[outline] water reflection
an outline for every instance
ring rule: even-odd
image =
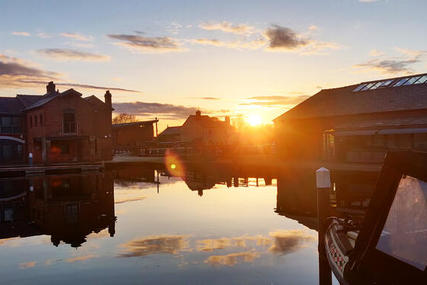
[[[0,180],[0,248],[10,259],[0,259],[0,272],[8,283],[31,283],[34,272],[44,273],[46,283],[71,283],[64,276],[72,276],[85,283],[97,283],[96,276],[103,276],[107,283],[136,283],[143,276],[146,283],[202,283],[221,284],[230,282],[245,284],[274,283],[317,284],[317,257],[316,204],[313,171],[304,171],[280,174],[268,169],[236,169],[229,166],[207,165],[185,165],[175,160],[180,171],[174,172],[167,168],[155,166],[125,167],[110,172],[34,177],[27,179]],[[364,202],[364,194],[354,185],[368,183],[372,177],[364,173],[352,183],[345,175],[333,174],[336,189],[346,189],[331,196],[336,206],[353,210],[363,210],[363,202],[360,207],[347,199],[356,198]],[[176,172],[183,176],[176,177]]]
[[[0,239],[41,235],[49,235],[52,244],[57,246],[62,242],[69,244],[73,247],[79,247],[86,241],[86,237],[92,232],[97,233],[107,228],[109,235],[113,238],[115,230],[113,177],[107,174],[92,173],[94,174],[78,175],[52,176],[34,177],[25,180],[19,179],[1,181],[2,193],[0,204],[2,216],[0,227]]]

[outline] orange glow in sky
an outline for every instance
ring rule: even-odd
[[[247,116],[245,120],[248,121],[246,122],[252,126],[256,126],[261,124],[262,123],[262,119],[260,115],[256,114],[251,114]]]

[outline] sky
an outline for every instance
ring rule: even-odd
[[[143,119],[160,118],[160,129],[170,125],[178,125],[197,109],[210,116],[252,117],[258,115],[265,124],[322,89],[344,86],[370,80],[427,72],[427,23],[425,16],[427,0],[361,0],[237,1],[227,0],[205,1],[116,1],[110,0],[72,1],[0,0],[0,96],[11,97],[17,94],[44,94],[46,82],[53,80],[61,92],[72,87],[87,96],[95,95],[102,99],[106,89],[112,92],[115,111],[134,114]]]

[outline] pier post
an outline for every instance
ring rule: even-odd
[[[330,205],[329,200],[329,194],[331,186],[330,175],[330,171],[323,167],[316,170],[317,203],[318,227],[318,244],[319,266],[319,285],[332,285],[332,276],[328,261],[326,256],[325,243],[325,235],[327,227],[327,219],[329,215],[329,209]]]

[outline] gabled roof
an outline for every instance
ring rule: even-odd
[[[61,93],[62,92],[54,92],[43,95],[40,100],[37,101],[33,104],[25,108],[25,110],[30,110],[41,106],[47,103],[60,96],[65,96],[73,94],[77,95],[81,97],[83,95],[71,88]]]
[[[196,122],[205,128],[211,128],[227,125],[226,122],[222,121],[215,117],[210,117],[206,115],[199,115],[201,116],[194,115],[190,115],[184,123],[183,125],[186,125],[190,123]]]
[[[293,119],[304,119],[322,117],[328,117],[372,113],[398,111],[427,109],[427,82],[416,84],[394,86],[406,78],[413,78],[418,77],[422,78],[425,74],[421,74],[408,77],[403,77],[380,80],[352,85],[344,87],[322,90],[283,114],[274,120]],[[387,86],[371,89],[363,90],[363,86],[370,84],[373,86],[392,80]]]
[[[25,108],[30,106],[40,100],[43,96],[44,95],[23,95],[19,94],[15,97],[18,99],[19,99]]]
[[[180,135],[181,129],[182,126],[174,126],[170,127],[167,127],[163,132],[159,134],[159,138],[160,136],[173,135]]]

